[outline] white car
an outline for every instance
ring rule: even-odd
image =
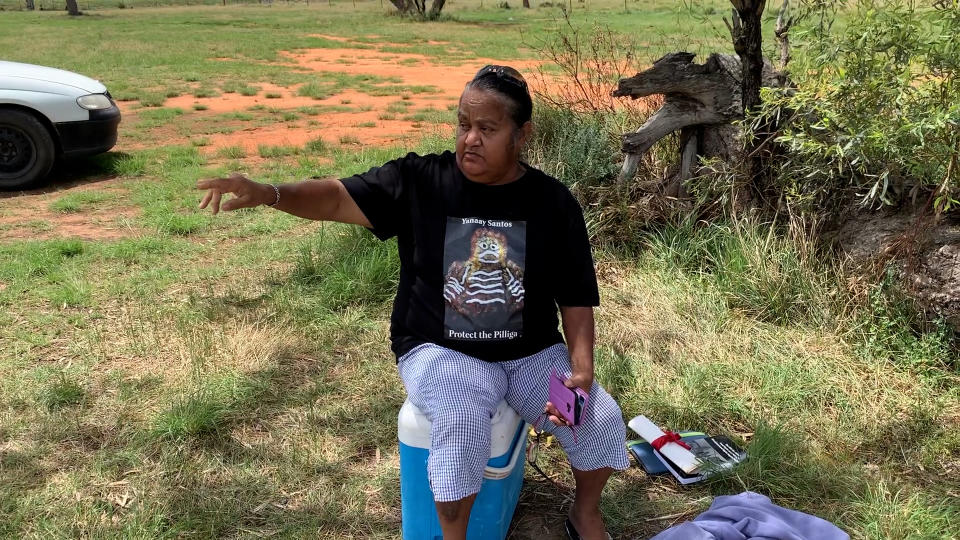
[[[105,86],[96,80],[69,71],[22,63],[0,61],[0,189],[21,189],[44,179],[58,158],[97,154],[108,150],[116,144],[120,112]]]

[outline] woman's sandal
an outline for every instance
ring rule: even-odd
[[[567,518],[565,522],[565,529],[569,539],[572,540],[581,540],[581,537],[569,518]],[[607,539],[612,540],[611,534],[607,533]]]

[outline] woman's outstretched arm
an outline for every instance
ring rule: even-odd
[[[202,209],[210,206],[214,215],[221,210],[227,211],[276,203],[273,207],[277,209],[305,219],[332,221],[360,225],[368,228],[372,225],[351,197],[342,183],[335,179],[310,180],[294,183],[277,185],[275,190],[272,185],[256,182],[239,174],[234,174],[228,177],[202,180],[197,183],[197,189],[207,190],[199,206]],[[233,197],[221,203],[222,196],[229,192]]]

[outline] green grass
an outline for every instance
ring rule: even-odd
[[[415,122],[422,122],[434,124],[445,124],[452,125],[456,123],[456,118],[455,114],[445,110],[441,111],[433,108],[427,108],[410,115],[404,116],[403,120]]]
[[[224,176],[236,167],[252,178],[273,183],[354,174],[413,150],[428,152],[451,148],[450,139],[441,135],[389,149],[316,138],[302,148],[262,146],[263,163],[244,169],[243,163],[211,164],[195,145],[146,144],[92,161],[123,190],[72,190],[36,195],[43,207],[59,213],[130,207],[124,239],[2,239],[0,247],[0,537],[148,538],[240,536],[398,538],[400,525],[396,413],[404,397],[387,339],[390,302],[399,271],[395,242],[382,243],[360,228],[308,222],[264,208],[212,215],[198,210],[197,179]],[[822,255],[781,229],[748,222],[680,225],[639,236],[616,224],[623,250],[596,250],[603,302],[598,310],[597,377],[617,399],[626,417],[642,413],[667,426],[729,434],[745,443],[752,456],[737,472],[706,485],[678,489],[668,481],[646,478],[636,467],[613,477],[602,506],[615,537],[650,537],[668,524],[661,517],[704,509],[712,496],[750,489],[772,496],[774,502],[835,521],[857,539],[939,538],[960,524],[955,498],[960,454],[958,378],[949,329],[917,318],[915,308],[880,283],[850,282]],[[420,24],[383,16],[378,3],[167,8],[132,0],[124,10],[93,0],[83,20],[71,20],[59,11],[5,12],[0,19],[0,43],[9,59],[65,67],[103,80],[113,93],[159,107],[168,93],[205,89],[254,95],[259,83],[315,84],[318,95],[345,85],[412,96],[419,89],[386,79],[308,75],[283,64],[279,51],[344,45],[307,34],[328,33],[356,38],[374,53],[397,48],[455,63],[479,56],[509,60],[533,55],[526,43],[549,36],[558,22],[558,8],[510,9],[449,5],[449,20]],[[728,9],[724,2],[687,8],[659,0],[643,3],[574,3],[574,24],[608,23],[615,29],[649,36],[646,59],[673,47],[701,52],[727,40],[718,17]],[[575,124],[563,115],[537,116],[545,129],[532,158],[570,184],[592,188],[611,166],[599,157],[616,151],[604,125]],[[198,115],[170,108],[137,108],[137,121],[183,129],[192,141],[290,114],[265,107],[229,115]],[[530,471],[517,519],[535,518],[556,529],[563,521],[562,497]],[[555,443],[540,461],[564,488],[573,486]],[[388,114],[440,119],[450,111],[416,111],[401,97]],[[26,221],[37,236],[54,231],[54,218]],[[351,107],[317,105],[295,110],[310,117]],[[602,235],[606,216],[588,208],[591,230]],[[219,158],[241,160],[246,153],[238,145],[217,150]],[[96,42],[104,55],[62,45]],[[0,198],[0,211],[16,209],[20,197]],[[450,45],[426,43],[439,36]]]
[[[166,96],[161,94],[145,92],[140,94],[139,95],[139,101],[142,106],[147,107],[161,107],[166,100]],[[116,98],[123,101],[122,97]]]
[[[243,147],[238,145],[232,146],[225,146],[218,149],[217,154],[218,156],[231,159],[240,159],[246,157],[246,153]]]
[[[60,213],[77,213],[85,210],[100,203],[115,199],[116,195],[108,192],[98,191],[83,191],[70,193],[63,195],[48,205],[49,210]]]
[[[192,95],[197,98],[204,98],[215,97],[221,95],[217,91],[211,88],[200,88],[193,91]]]
[[[409,102],[403,101],[398,101],[391,103],[387,106],[386,111],[389,113],[406,113],[411,105]]]
[[[316,99],[324,99],[335,94],[335,93],[330,85],[324,85],[314,82],[310,82],[300,87],[297,91],[297,96],[310,97]]]
[[[135,154],[121,154],[112,164],[112,168],[113,172],[121,176],[138,176],[143,175],[147,167],[147,155],[144,153],[137,153]]]
[[[48,409],[53,410],[80,404],[84,397],[85,393],[84,389],[76,382],[68,378],[61,372],[57,379],[49,383],[44,392],[43,401]]]
[[[310,298],[310,305],[325,310],[337,311],[352,306],[358,306],[382,304],[393,297],[398,277],[399,262],[395,243],[382,243],[365,230],[351,228],[345,233],[338,233],[332,239],[323,234],[314,242],[307,243],[302,246],[291,276],[291,284],[300,289],[303,297]]]
[[[294,155],[298,153],[299,149],[293,146],[277,145],[266,145],[262,144],[258,146],[258,153],[261,158],[274,158]]]
[[[168,123],[185,113],[181,108],[156,108],[154,109],[147,109],[141,110],[138,114],[139,121],[136,127],[143,128],[152,128],[161,126]]]
[[[234,111],[235,112],[222,113],[215,116],[216,120],[223,120],[228,121],[232,120],[244,122],[248,122],[254,120],[255,116],[247,113]]]
[[[383,44],[400,43],[404,52],[426,54],[441,61],[462,62],[471,55],[489,58],[531,57],[538,40],[547,38],[562,23],[558,8],[523,10],[476,9],[471,6],[446,6],[452,19],[423,26],[439,32],[454,30],[458,38],[455,48],[425,44],[421,25],[412,25],[398,17],[381,18],[382,8],[376,2],[361,2],[357,5],[316,6],[275,9],[246,6],[228,11],[219,6],[187,8],[116,10],[116,4],[94,0],[89,24],[76,25],[50,11],[8,12],[0,24],[0,46],[11,53],[8,59],[69,68],[102,80],[119,99],[139,99],[143,105],[159,106],[168,88],[182,88],[185,77],[200,87],[253,95],[250,90],[260,82],[307,83],[310,78],[280,63],[279,51],[308,47],[343,47],[340,43],[306,35],[319,33],[342,34],[346,27],[355,35],[378,35],[377,42],[369,48],[395,48]],[[679,47],[696,52],[720,46],[728,50],[726,31],[718,14],[705,21],[702,14],[665,0],[656,0],[624,16],[622,4],[595,2],[574,7],[573,23],[585,26],[597,23],[622,32],[635,32],[638,26],[652,30],[642,53],[652,59],[668,50]],[[62,41],[89,42],[98,37],[105,55],[94,57],[61,47]],[[368,87],[385,86],[379,92],[407,91],[417,93],[430,88],[397,89],[399,85],[387,81],[367,82]],[[706,4],[725,9],[723,1],[710,0]],[[29,49],[15,46],[24,38],[32,44]],[[190,28],[190,39],[182,39],[183,29]]]
[[[318,137],[306,143],[304,148],[306,152],[317,154],[323,154],[329,151],[330,147],[322,138]]]
[[[257,95],[259,88],[255,86],[247,84],[243,82],[235,80],[229,80],[221,84],[221,90],[225,93],[239,93],[240,95],[249,96]]]

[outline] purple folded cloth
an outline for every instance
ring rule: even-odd
[[[654,536],[652,540],[849,540],[849,535],[831,523],[818,517],[774,505],[767,496],[747,491],[737,495],[716,497],[709,509],[692,520],[670,528]]]

